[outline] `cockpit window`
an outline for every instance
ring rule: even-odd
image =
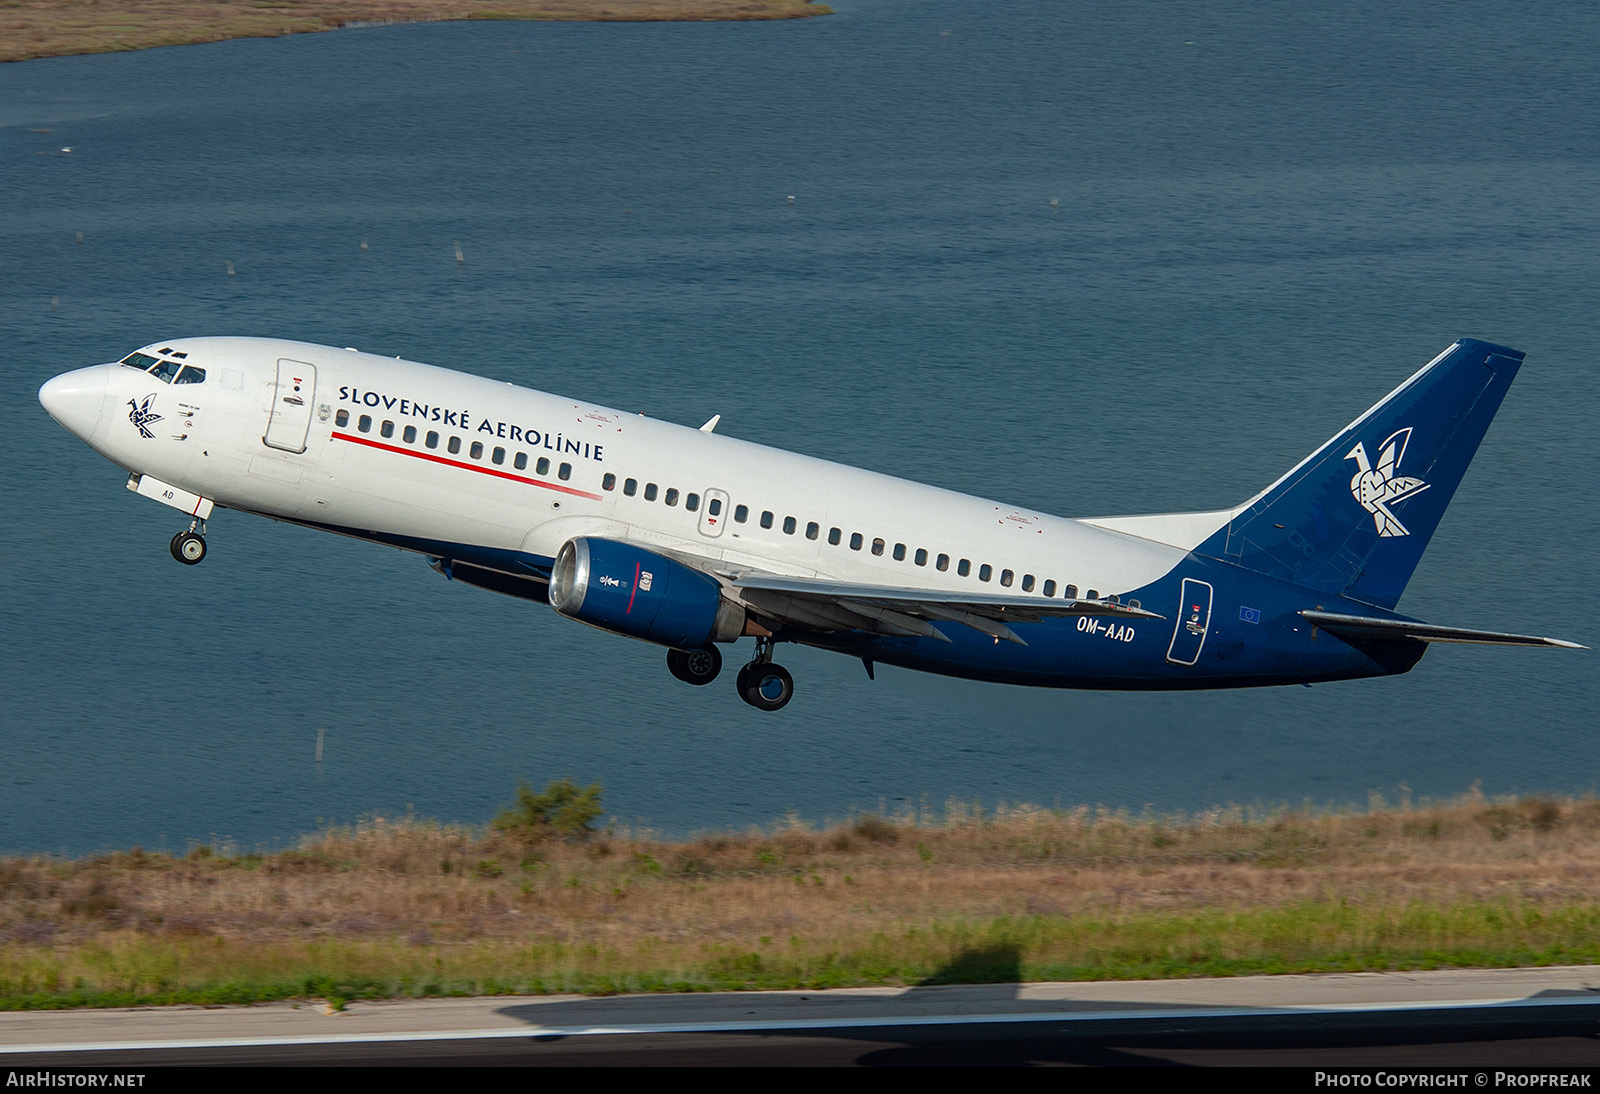
[[[157,363],[157,358],[138,352],[130,354],[120,362],[124,365],[146,372],[153,365]]]
[[[161,360],[156,363],[154,368],[150,370],[151,374],[165,381],[170,383],[182,366],[179,361]]]
[[[204,383],[206,376],[205,370],[194,365],[185,365],[172,382],[176,384],[183,384]]]

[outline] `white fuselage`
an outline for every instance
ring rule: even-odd
[[[601,535],[778,574],[829,577],[842,582],[1044,596],[1045,583],[1109,595],[1145,585],[1173,568],[1185,548],[437,367],[304,343],[246,338],[198,338],[156,344],[206,371],[203,383],[167,385],[129,367],[108,366],[103,411],[89,443],[132,472],[154,476],[228,507],[391,539],[478,546],[550,558],[573,535]],[[313,366],[302,395],[309,418],[302,453],[268,445],[269,421],[280,404],[280,360]],[[131,408],[153,392],[160,419],[145,438],[129,419]],[[709,502],[719,496],[724,512],[710,518]]]

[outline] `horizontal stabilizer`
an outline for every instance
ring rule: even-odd
[[[1361,616],[1307,610],[1298,613],[1316,626],[1344,639],[1362,641],[1384,641],[1411,640],[1429,643],[1438,642],[1585,649],[1589,648],[1576,643],[1552,638],[1439,626],[1404,620]]]

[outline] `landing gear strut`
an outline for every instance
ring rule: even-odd
[[[767,637],[757,638],[756,657],[740,669],[736,677],[736,689],[745,701],[760,710],[771,712],[782,708],[792,699],[794,688],[792,675],[781,666],[772,662],[773,640]]]
[[[170,541],[170,552],[176,560],[187,565],[194,565],[203,560],[207,552],[207,545],[204,537],[205,523],[196,517],[188,530],[178,532]]]
[[[679,680],[697,686],[709,685],[718,675],[722,665],[722,655],[713,645],[703,649],[686,651],[670,648],[667,653],[667,665],[672,675]]]

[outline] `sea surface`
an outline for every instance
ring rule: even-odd
[[[1600,782],[1599,653],[1438,646],[1406,677],[1304,688],[1150,695],[1026,690],[943,679],[785,648],[798,693],[782,714],[756,713],[724,681],[700,690],[673,682],[657,649],[565,621],[546,608],[444,581],[420,557],[230,512],[212,520],[207,562],[187,569],[167,555],[180,516],[124,490],[124,474],[51,422],[35,399],[44,378],[166,338],[207,333],[281,336],[402,355],[694,425],[721,413],[721,432],[1070,516],[1226,507],[1262,488],[1460,335],[1525,349],[1525,367],[1399,607],[1440,624],[1528,631],[1600,645],[1597,328],[1600,305],[1600,8],[1588,3],[1345,4],[832,0],[836,16],[763,24],[448,23],[370,29],[0,65],[0,508],[8,553],[0,583],[0,851],[80,854],[109,848],[284,847],[321,826],[396,815],[483,824],[524,779],[599,781],[615,824],[668,833],[972,806],[1095,804],[1168,813],[1232,804],[1346,806],[1484,793],[1593,793]]]

